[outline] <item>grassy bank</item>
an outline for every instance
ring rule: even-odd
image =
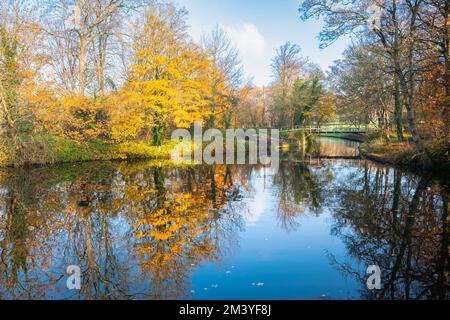
[[[385,164],[390,164],[413,171],[425,171],[443,172],[446,174],[450,174],[450,163],[449,150],[438,143],[430,142],[426,143],[426,152],[431,161],[431,164],[425,164],[417,153],[412,143],[406,141],[402,142],[397,142],[397,138],[394,133],[390,136],[392,143],[386,143],[385,139],[378,133],[374,133],[368,135],[360,147],[361,154],[367,158]],[[408,139],[411,137],[405,137]]]
[[[40,165],[64,163],[94,161],[145,159],[169,159],[176,145],[174,141],[165,141],[161,147],[153,146],[144,142],[109,143],[101,140],[94,140],[84,141],[80,143],[70,139],[53,136],[43,136],[39,137],[34,137],[34,148],[27,147],[24,152],[27,154],[27,159],[24,165]],[[10,148],[8,148],[8,144],[4,144],[0,151],[0,167],[12,166],[13,162]],[[27,144],[32,145],[32,143]]]

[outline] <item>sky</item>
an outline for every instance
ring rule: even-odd
[[[217,23],[224,29],[240,52],[241,59],[247,79],[252,79],[253,84],[260,86],[268,85],[272,81],[270,65],[276,49],[286,41],[290,41],[299,45],[302,49],[302,55],[309,58],[312,62],[319,64],[325,72],[332,65],[334,61],[341,58],[343,52],[350,43],[350,38],[344,38],[325,49],[319,49],[318,35],[322,28],[322,22],[317,20],[301,21],[298,11],[300,0],[178,0],[177,2],[189,11],[189,23],[191,27],[190,32],[195,41],[199,41],[202,35],[211,31]]]

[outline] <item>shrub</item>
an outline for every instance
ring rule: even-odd
[[[9,157],[8,157],[5,145],[0,143],[0,166],[2,166],[7,165],[9,161]]]
[[[159,147],[157,146],[152,146],[143,142],[125,142],[121,144],[118,148],[118,153],[120,158],[132,159],[155,158],[170,158],[174,149],[177,144],[176,142],[171,141],[166,143]]]
[[[375,142],[382,141],[384,141],[382,132],[378,131],[374,131],[374,132],[367,133],[365,140],[365,142],[371,144]]]
[[[289,132],[287,131],[280,131],[280,139],[287,139],[289,136]]]

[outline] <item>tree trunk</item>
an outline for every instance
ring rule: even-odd
[[[163,120],[156,120],[155,126],[153,129],[153,145],[156,146],[162,146],[162,142],[164,133],[164,123],[161,121]]]
[[[106,53],[108,40],[108,34],[105,33],[100,31],[100,33],[98,37],[97,51],[98,57],[96,63],[97,64],[96,71],[98,91],[101,96],[103,96],[105,92],[106,83],[105,78],[106,57]],[[95,50],[95,45],[94,48]]]
[[[79,85],[78,92],[81,96],[85,94],[86,86],[86,73],[87,65],[86,67],[87,49],[87,42],[84,36],[82,34],[80,37],[80,50],[78,58],[79,64],[78,77]]]
[[[400,87],[399,79],[395,79],[395,101],[394,120],[396,125],[397,137],[398,141],[401,142],[404,140],[403,129],[403,121],[402,117],[403,109],[401,100]]]
[[[419,134],[415,118],[415,73],[414,56],[416,40],[415,40],[417,28],[416,24],[418,7],[417,6],[411,6],[410,28],[409,35],[410,38],[407,49],[407,57],[408,61],[407,70],[407,75],[403,73],[400,62],[400,57],[396,54],[395,61],[395,67],[397,75],[400,80],[400,84],[404,97],[404,102],[407,113],[407,120],[411,135],[417,152],[422,160],[424,166],[428,166],[431,162],[429,157],[426,152],[423,142]]]
[[[414,104],[415,103],[414,96],[414,83],[411,83],[410,82],[409,89],[405,79],[400,75],[402,79],[401,82],[402,90],[406,96],[404,100],[405,107],[407,111],[407,121],[410,133],[411,133],[413,142],[415,146],[417,152],[423,160],[425,164],[429,164],[430,160],[427,154],[426,154],[424,145],[418,131],[415,119]],[[411,82],[414,80],[410,79]]]
[[[8,104],[6,97],[6,93],[3,84],[0,78],[0,103],[2,108],[2,112],[6,121],[7,133],[12,142],[12,158],[13,166],[15,167],[19,164],[20,160],[20,147],[18,138],[16,130],[16,125],[12,115],[11,108]]]
[[[449,135],[450,125],[450,72],[450,6],[449,1],[446,2],[445,11],[446,15],[445,20],[445,26],[444,33],[445,31],[444,40],[445,46],[444,50],[445,68],[445,95],[443,108],[442,112],[442,116],[444,125],[444,130],[443,134],[444,136],[444,140],[447,146],[450,147],[450,139]]]
[[[442,236],[440,252],[440,258],[438,264],[439,269],[438,280],[438,288],[439,298],[443,300],[448,298],[448,293],[449,274],[448,274],[450,266],[450,237],[449,233],[450,229],[450,195],[448,188],[442,185],[442,191],[443,211],[441,220],[442,224]]]
[[[403,110],[401,98],[400,86],[401,76],[400,78],[397,71],[395,82],[395,107],[394,114],[397,131],[397,137],[399,142],[404,141],[403,126]],[[399,62],[400,49],[399,46],[399,26],[397,16],[397,0],[393,0],[392,15],[394,26],[394,35],[393,52],[393,56],[395,63]]]
[[[387,111],[385,111],[384,120],[385,130],[384,128],[385,136],[385,140],[388,145],[391,143],[390,134],[390,123],[388,117]]]

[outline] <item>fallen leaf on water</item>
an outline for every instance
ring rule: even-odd
[[[262,282],[258,282],[256,283],[252,283],[252,287],[253,286],[261,287],[264,286],[264,283]]]

